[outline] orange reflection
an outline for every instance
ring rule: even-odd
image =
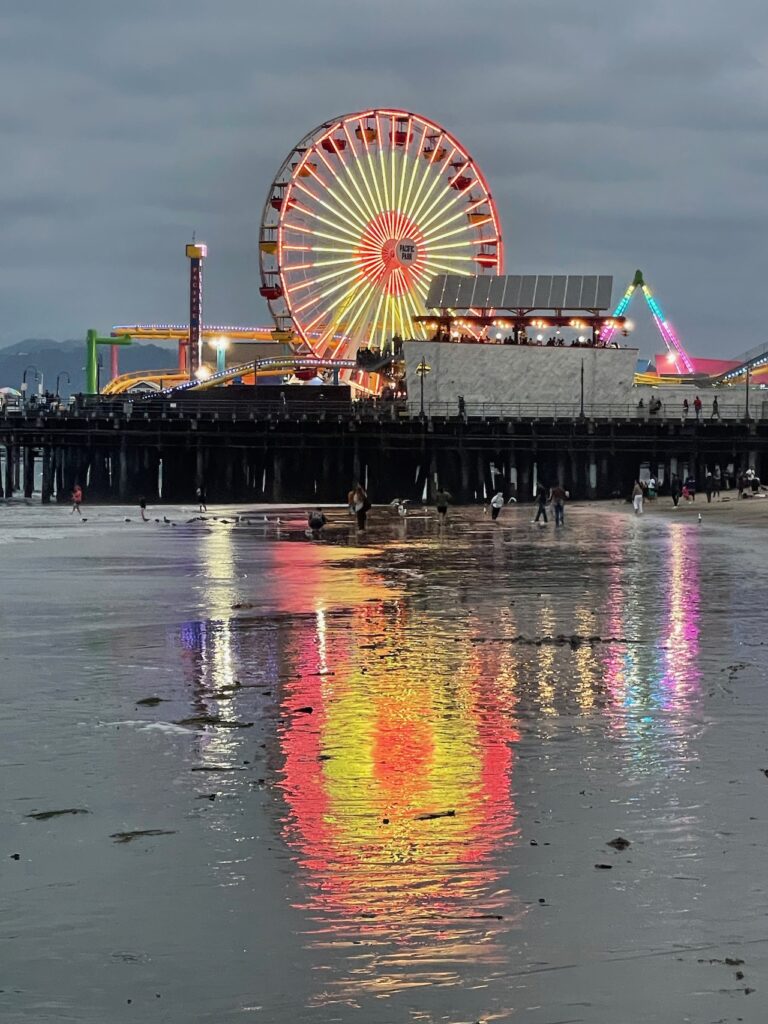
[[[493,856],[514,829],[515,811],[511,796],[512,744],[517,738],[501,686],[466,641],[457,652],[425,631],[417,648],[407,646],[420,633],[418,621],[406,621],[399,606],[358,609],[334,649],[334,676],[323,677],[318,687],[319,659],[302,661],[300,678],[287,689],[282,707],[289,723],[282,732],[284,791],[289,813],[284,822],[284,838],[298,852],[310,894],[307,906],[317,921],[316,943],[362,941],[377,946],[376,971],[357,973],[354,986],[405,987],[429,965],[446,982],[459,962],[492,962],[498,957],[488,930],[499,927],[489,915],[508,915],[507,899],[492,889],[501,871]],[[407,950],[419,952],[410,968],[401,961]],[[313,706],[313,714],[297,714],[297,708]],[[398,963],[397,979],[387,972]]]

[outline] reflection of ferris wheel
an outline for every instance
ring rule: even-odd
[[[440,273],[464,274],[501,273],[503,256],[498,214],[482,174],[464,147],[447,131],[425,117],[398,110],[369,110],[330,120],[305,136],[284,161],[268,192],[261,223],[260,243],[261,295],[267,300],[278,330],[323,357],[350,355],[361,345],[380,346],[394,335],[405,337],[424,336],[424,325],[413,323],[412,317],[426,313],[424,302],[431,278]]]

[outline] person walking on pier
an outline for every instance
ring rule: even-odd
[[[366,492],[362,485],[358,483],[353,490],[349,492],[348,499],[350,511],[354,513],[356,517],[358,530],[362,532],[366,529],[367,514],[371,506]]]
[[[78,513],[78,515],[82,516],[81,508],[80,508],[83,498],[83,494],[81,486],[77,482],[74,486],[71,498],[73,505],[71,514]]]
[[[682,411],[682,415],[683,421],[687,419],[689,412],[689,404],[687,398],[683,399]]]
[[[568,492],[560,484],[556,484],[552,489],[550,495],[553,505],[555,517],[555,526],[564,526],[564,505],[565,501],[568,496]]]
[[[547,502],[547,490],[542,483],[538,483],[536,492],[537,510],[536,515],[533,521],[534,523],[538,522],[543,516],[543,523],[547,525],[548,521],[546,508]]]
[[[702,403],[700,398],[697,394],[694,400],[694,409],[697,422],[699,421],[701,417]]]
[[[636,479],[632,493],[632,501],[635,514],[638,515],[643,513],[643,489],[639,481]]]
[[[196,496],[198,501],[199,511],[200,513],[207,512],[206,494],[203,485],[197,487],[196,492]]]
[[[718,400],[716,395],[713,400],[712,410],[712,414],[711,416],[712,420],[719,420],[720,418]]]

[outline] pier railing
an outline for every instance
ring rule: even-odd
[[[347,400],[343,401],[314,398],[308,401],[222,400],[194,398],[132,398],[125,396],[80,396],[73,407],[28,409],[26,416],[63,418],[74,417],[120,419],[230,421],[274,419],[278,420],[311,421],[338,419],[420,421],[422,416],[421,402],[384,399]],[[634,403],[620,404],[588,403],[582,408],[580,403],[499,403],[466,401],[460,408],[458,402],[428,402],[423,405],[424,419],[456,422],[487,421],[593,421],[674,422],[694,425],[697,419],[692,408],[686,417],[677,403],[662,403],[661,408],[653,412]],[[720,404],[718,417],[711,416],[711,408],[702,412],[698,422],[708,424],[768,419],[768,402],[750,400],[748,414],[743,400]],[[0,418],[16,418],[24,413],[0,412]]]

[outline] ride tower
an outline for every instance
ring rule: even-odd
[[[193,237],[193,242],[186,245],[186,255],[190,262],[189,293],[189,329],[187,361],[190,380],[194,379],[202,363],[202,328],[203,294],[203,261],[207,255],[207,245],[195,242]]]
[[[678,373],[682,375],[695,373],[694,365],[689,355],[644,279],[642,271],[638,269],[614,312],[614,318],[623,317],[627,310],[636,291],[640,290],[650,311],[655,324]],[[604,344],[609,344],[616,328],[612,326],[601,332],[601,339]]]

